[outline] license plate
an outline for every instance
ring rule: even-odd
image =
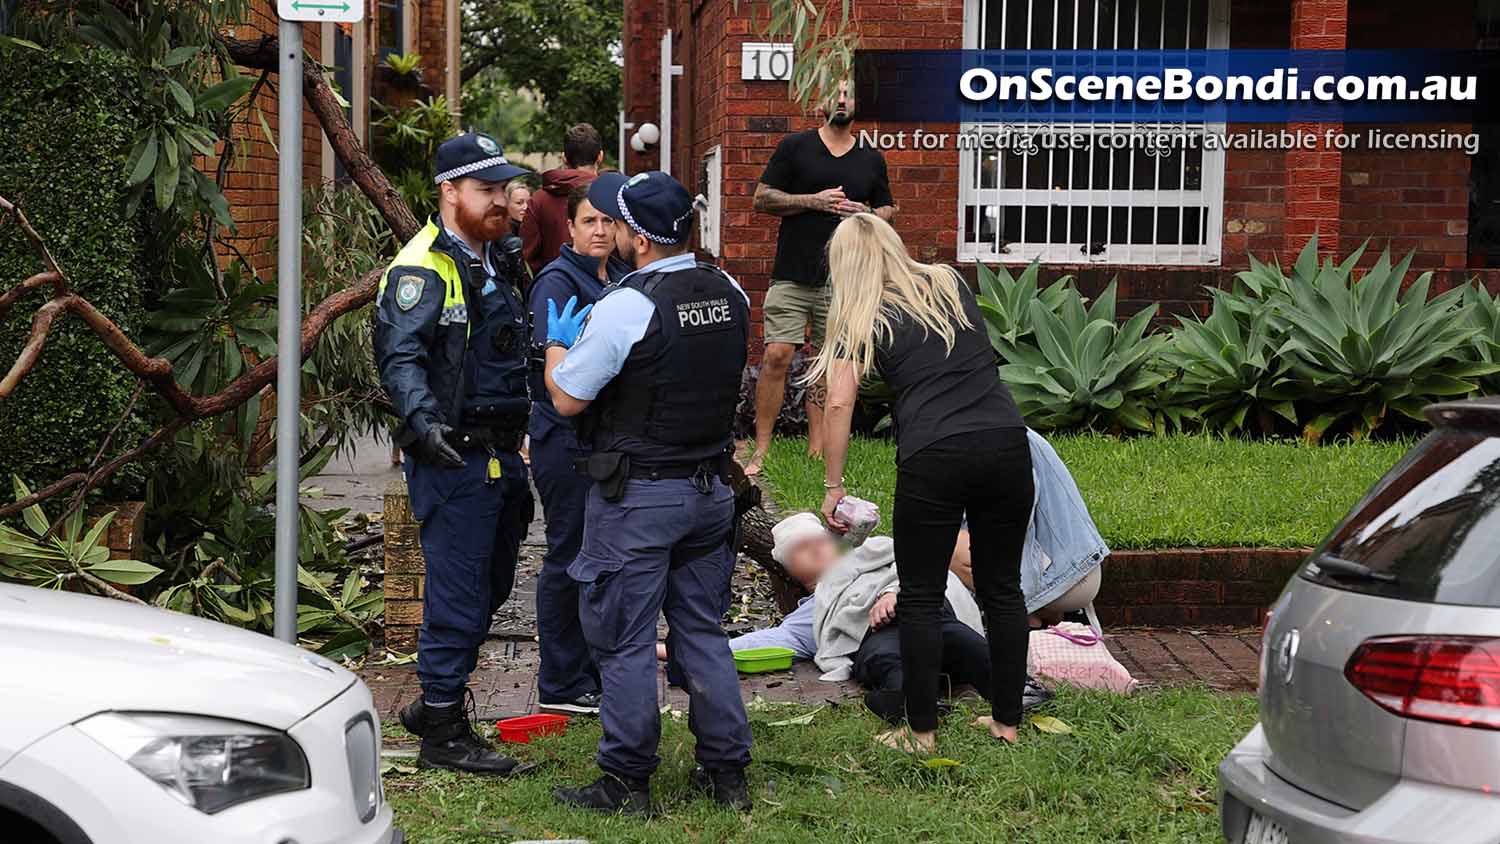
[[[1288,835],[1282,827],[1258,814],[1252,813],[1244,840],[1244,844],[1288,844]]]

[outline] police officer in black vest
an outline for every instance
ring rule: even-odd
[[[565,416],[584,414],[579,433],[594,444],[586,469],[595,482],[589,492],[581,552],[567,571],[580,584],[579,617],[602,674],[602,734],[596,759],[604,774],[589,786],[554,790],[560,803],[605,811],[647,813],[650,805],[649,779],[659,763],[660,724],[655,647],[658,615],[664,611],[670,628],[667,644],[670,661],[682,672],[691,702],[689,724],[697,740],[695,780],[720,802],[745,811],[751,807],[745,777],[751,738],[733,659],[720,622],[731,601],[733,496],[723,478],[732,450],[732,423],[747,351],[749,301],[734,280],[716,266],[698,263],[686,249],[693,221],[693,201],[682,185],[665,173],[653,171],[628,178],[615,172],[602,175],[590,186],[589,202],[614,219],[617,252],[637,269],[607,291],[582,329],[588,307],[575,314],[576,301],[550,303],[544,380],[557,410]]]
[[[421,521],[420,541],[426,562],[423,623],[419,634],[417,671],[423,695],[400,711],[400,722],[423,739],[418,764],[489,775],[519,773],[516,761],[497,752],[473,728],[466,705],[468,681],[495,612],[512,590],[518,549],[533,514],[527,471],[518,451],[527,427],[530,404],[527,380],[529,336],[519,284],[523,270],[499,245],[509,232],[505,183],[530,171],[508,162],[498,144],[486,134],[464,134],[446,141],[437,149],[434,178],[439,194],[439,210],[400,251],[380,281],[373,342],[382,382],[401,421],[394,440],[406,454],[405,471],[413,514]]]

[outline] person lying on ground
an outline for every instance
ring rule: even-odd
[[[792,650],[796,659],[816,659],[828,682],[853,678],[865,688],[865,704],[875,713],[896,724],[904,717],[903,676],[895,603],[899,589],[891,540],[887,537],[874,537],[845,554],[814,513],[800,513],[783,520],[773,528],[773,557],[811,593],[777,626],[730,638],[731,650],[781,646]],[[967,685],[986,695],[990,689],[988,652],[978,605],[956,576],[950,575],[943,613],[944,673],[949,677],[949,691]],[[1042,686],[1029,682],[1026,695],[1027,709],[1036,707],[1052,696]],[[666,659],[665,645],[658,644],[658,657]]]

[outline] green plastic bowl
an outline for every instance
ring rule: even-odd
[[[733,655],[738,671],[742,673],[762,673],[790,669],[795,655],[794,650],[783,647],[762,647],[735,651]]]

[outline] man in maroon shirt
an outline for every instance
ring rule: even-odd
[[[565,134],[563,148],[565,167],[549,170],[542,175],[542,187],[532,194],[520,230],[523,246],[523,255],[534,275],[559,256],[562,244],[571,242],[568,226],[567,198],[573,186],[590,184],[597,176],[603,161],[602,141],[599,131],[589,124],[581,123],[569,128]]]

